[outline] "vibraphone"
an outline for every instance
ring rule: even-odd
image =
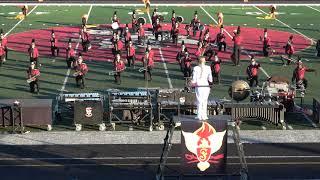
[[[97,124],[100,131],[104,131],[106,128],[103,122],[103,106],[104,96],[98,93],[78,93],[74,94],[60,94],[57,98],[57,105],[55,109],[56,119],[61,120],[63,119],[69,121],[73,121],[76,131],[80,131],[82,128],[82,124],[89,125],[93,125]]]
[[[255,118],[269,122],[276,125],[285,125],[284,116],[284,114],[286,110],[283,105],[277,102],[249,102],[247,103],[224,103],[223,106],[224,109],[227,114],[231,115],[233,119],[237,121],[237,120],[245,118]]]
[[[158,91],[157,98],[157,117],[158,123],[162,123],[162,119],[167,122],[174,116],[181,114],[179,113],[186,115],[192,115],[196,114],[197,105],[196,104],[196,96],[194,92],[189,92],[185,91],[182,89],[162,89]],[[219,104],[216,100],[212,99],[208,99],[208,115],[215,115],[219,114]]]
[[[126,123],[140,125],[138,124],[144,123],[144,125],[149,127],[149,131],[153,131],[153,110],[151,94],[148,90],[139,90],[141,91],[123,92],[109,92],[108,98],[109,108],[109,122],[115,129],[115,124],[121,124]]]

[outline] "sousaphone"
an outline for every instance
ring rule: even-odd
[[[177,19],[176,17],[177,22],[182,23],[183,23],[184,19],[182,16],[177,16]]]

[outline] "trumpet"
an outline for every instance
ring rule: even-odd
[[[139,72],[142,72],[147,70],[147,67],[141,67],[140,69],[139,67]]]
[[[37,75],[32,77],[28,79],[27,78],[27,83],[30,83],[36,80],[36,78],[40,75]]]
[[[74,77],[78,76],[81,72],[82,71],[77,71],[74,73],[73,74]]]
[[[109,72],[108,73],[109,76],[115,75],[116,73],[124,71],[126,68],[126,66],[124,69],[111,71]]]

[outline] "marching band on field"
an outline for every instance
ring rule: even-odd
[[[219,84],[221,79],[222,62],[217,52],[226,51],[229,46],[226,40],[225,30],[223,24],[223,12],[217,12],[218,23],[216,27],[220,29],[215,38],[211,36],[209,28],[202,24],[197,11],[194,12],[193,18],[190,23],[184,26],[188,38],[198,39],[197,50],[193,53],[189,52],[184,40],[179,45],[179,36],[181,33],[182,24],[184,20],[182,16],[177,16],[175,11],[172,9],[171,22],[170,38],[173,45],[182,47],[177,54],[176,59],[185,78],[192,81],[191,84],[197,88],[196,92],[201,93],[201,97],[206,96],[207,88],[201,86],[210,86],[203,82],[207,80],[211,83]],[[114,57],[113,63],[114,67],[108,74],[114,76],[115,83],[121,84],[121,73],[125,72],[126,66],[135,68],[136,62],[136,55],[135,45],[146,45],[141,61],[144,67],[138,68],[139,72],[143,73],[146,81],[152,81],[152,71],[155,65],[155,54],[152,45],[146,36],[145,30],[146,26],[146,20],[142,17],[138,18],[134,9],[131,16],[131,27],[127,23],[124,28],[120,24],[120,20],[115,10],[111,19],[111,26],[113,30],[113,35],[111,39],[112,47],[112,53]],[[77,86],[81,88],[85,88],[85,77],[89,69],[83,58],[81,53],[77,54],[76,50],[73,46],[70,38],[66,50],[66,58],[67,68],[73,68]],[[297,67],[294,71],[292,81],[296,82],[297,86],[302,85],[307,86],[307,81],[304,76],[305,72],[313,71],[302,64],[301,60],[294,60],[292,56],[295,54],[294,43],[294,37],[292,34],[283,48],[287,57],[282,56],[282,60],[288,60],[282,64],[288,65],[292,62],[296,63]],[[28,52],[30,59],[30,66],[27,71],[28,77],[27,81],[30,86],[30,92],[35,92],[39,93],[39,86],[40,70],[41,64],[39,58],[39,51],[36,45],[36,40],[32,39]],[[152,34],[154,35],[156,42],[163,42],[165,33],[163,25],[164,17],[158,13],[157,9],[153,9],[151,20]],[[231,60],[237,67],[240,63],[242,51],[243,38],[240,25],[234,32],[232,39],[233,45]],[[88,15],[84,14],[81,19],[82,24],[79,33],[79,39],[81,43],[83,52],[88,52],[91,48],[91,38],[87,28]],[[247,68],[248,81],[250,82],[250,87],[258,86],[258,76],[261,65],[251,55],[251,61]],[[265,58],[271,55],[276,51],[271,48],[271,40],[268,34],[268,29],[265,29],[260,40],[263,46],[262,51]],[[7,38],[1,29],[0,36],[0,67],[8,58]],[[58,38],[53,29],[50,38],[51,55],[54,57],[59,56]],[[196,58],[200,64],[192,69],[192,62]],[[132,34],[138,35],[138,42],[132,42]],[[320,56],[320,41],[318,41],[316,47],[318,56]],[[144,1],[148,12],[150,8],[150,1]],[[276,8],[271,6],[271,14],[274,16]],[[210,66],[204,66],[206,61],[211,62]],[[26,17],[27,8],[22,9]],[[198,118],[207,118],[205,116]]]

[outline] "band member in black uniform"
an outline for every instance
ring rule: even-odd
[[[153,29],[157,21],[158,18],[159,20],[159,17],[157,13],[157,9],[155,8],[152,14],[152,17],[151,18]]]
[[[171,24],[171,27],[175,27],[176,22],[177,22],[176,18],[176,14],[174,10],[172,10]]]
[[[125,43],[125,47],[127,48],[129,43],[130,40],[131,42],[131,32],[130,34],[128,24],[126,24],[124,36]]]
[[[28,78],[27,82],[28,82],[30,87],[30,91],[31,93],[35,93],[35,91],[38,95],[39,93],[39,84],[40,70],[35,67],[35,62],[31,62],[31,64],[27,71]]]
[[[181,51],[178,52],[176,56],[176,59],[178,62],[179,63],[181,72],[184,73],[184,69],[183,65],[184,67],[183,59],[185,55],[185,50],[186,48],[184,44],[184,41],[182,41],[181,47]]]
[[[52,56],[59,56],[59,48],[57,47],[58,41],[58,40],[55,35],[54,30],[53,31],[52,29],[50,42],[51,46],[51,52]]]

